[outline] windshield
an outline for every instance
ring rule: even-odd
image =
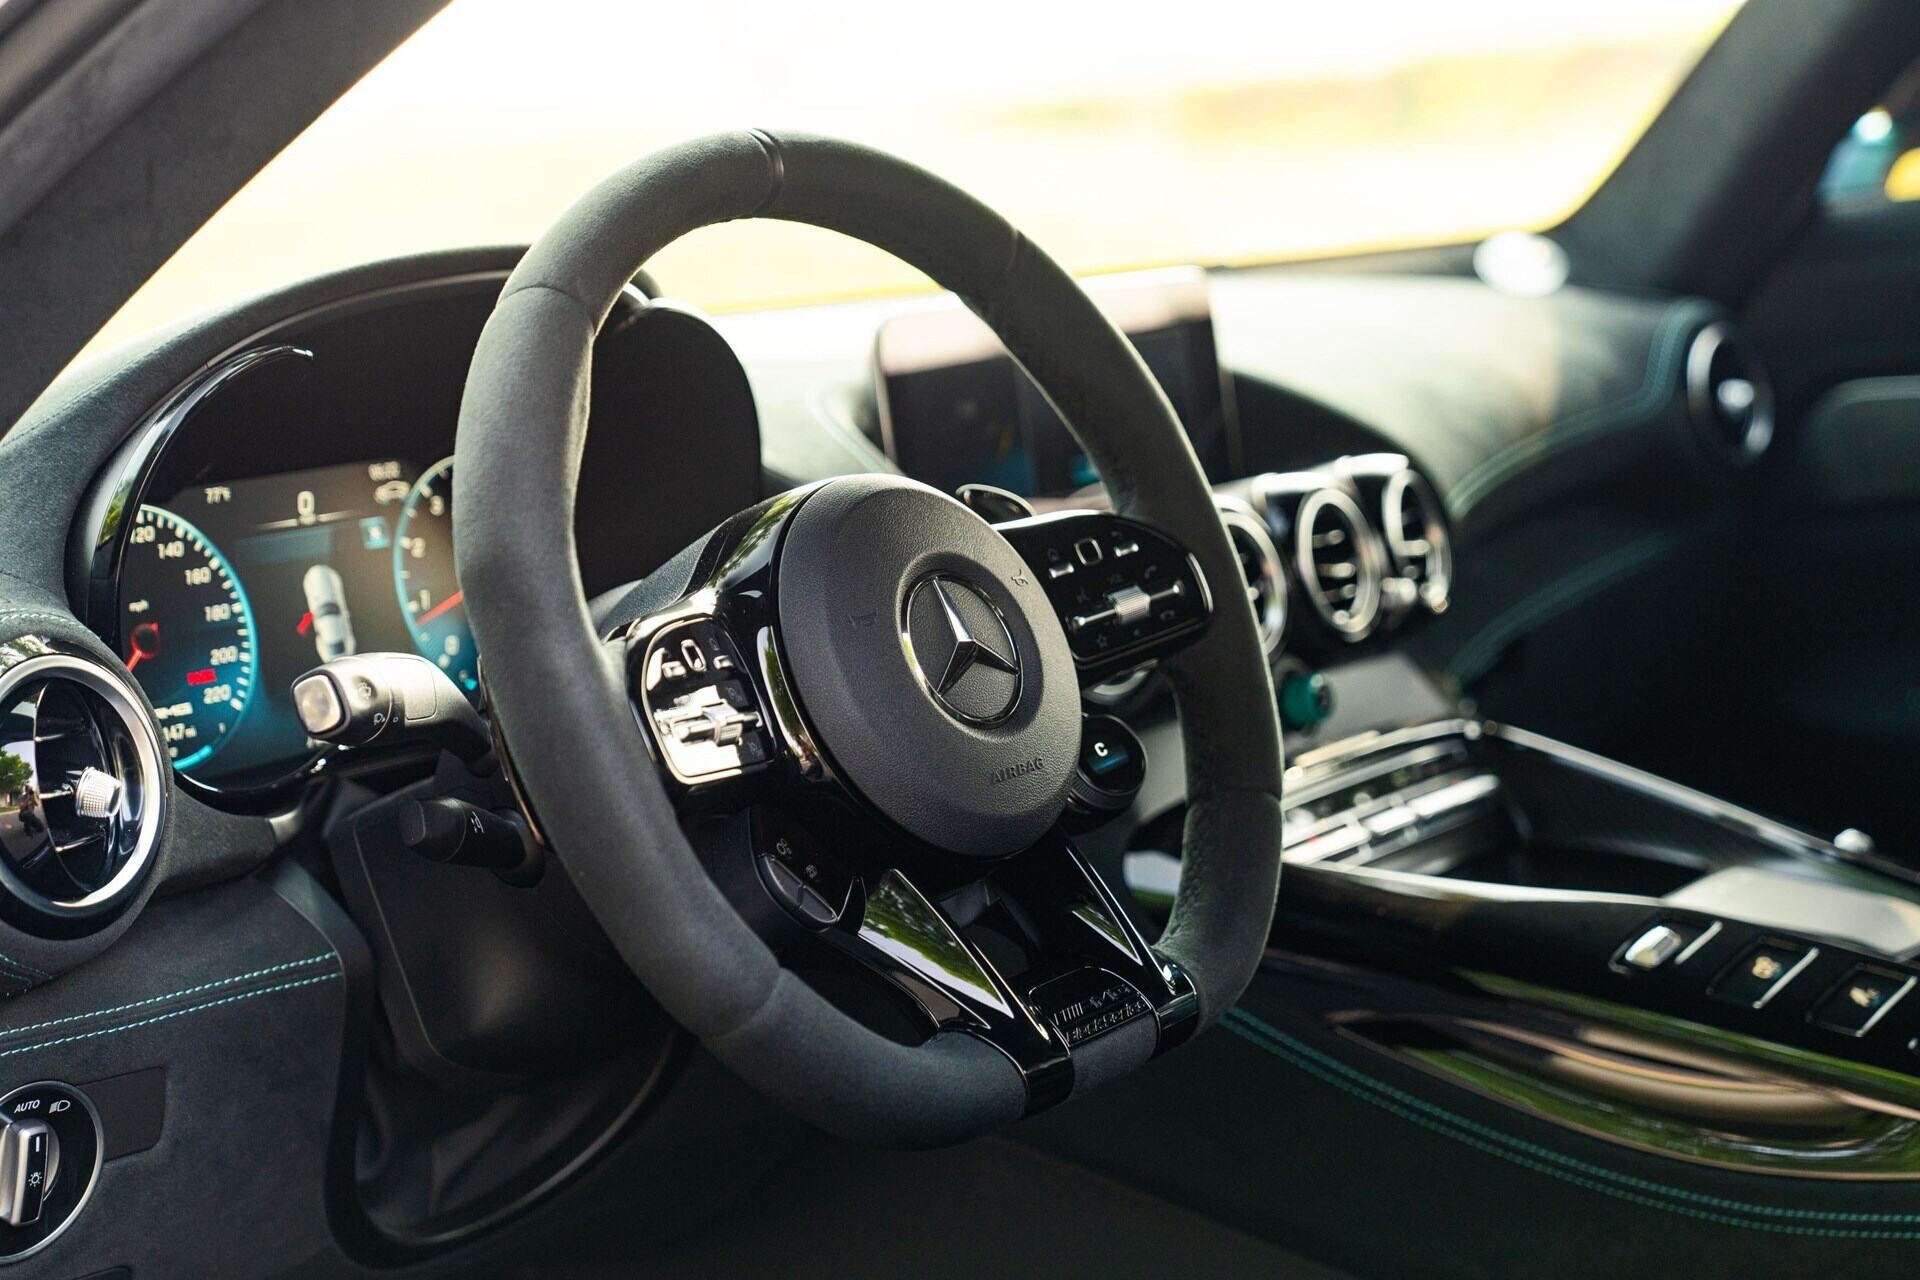
[[[628,0],[457,0],[338,101],[201,230],[120,313],[95,345],[301,276],[407,251],[531,240],[588,185],[647,150],[701,133],[749,125],[827,132],[868,142],[915,160],[984,198],[1076,272],[1178,263],[1233,264],[1465,240],[1503,229],[1548,227],[1572,211],[1613,167],[1730,17],[1738,0],[1351,0],[1331,5],[1185,0],[1095,6],[992,0],[937,6],[874,0],[636,4]],[[667,250],[652,269],[674,295],[719,310],[924,287],[923,279],[875,250],[814,230],[758,223],[706,230]]]

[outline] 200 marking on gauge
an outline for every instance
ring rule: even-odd
[[[130,531],[121,573],[120,637],[123,658],[152,700],[163,739],[177,769],[187,771],[212,756],[237,726],[250,703],[255,675],[253,618],[243,585],[219,550],[191,523],[162,507],[142,505]]]

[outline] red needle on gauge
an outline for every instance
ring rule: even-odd
[[[463,601],[464,593],[461,589],[456,591],[431,609],[415,619],[416,625],[424,625],[459,605]]]
[[[160,635],[158,623],[144,621],[133,628],[129,638],[130,653],[126,665],[130,673],[143,660],[157,658],[160,646]]]

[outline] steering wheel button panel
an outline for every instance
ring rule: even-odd
[[[1195,560],[1176,541],[1137,521],[1100,512],[1068,512],[995,526],[1034,568],[1060,618],[1084,681],[1094,682],[1153,659],[1189,641],[1205,627],[1212,609],[1206,582]]]
[[[716,780],[768,762],[774,747],[754,691],[744,679],[726,673],[739,671],[738,657],[724,631],[710,619],[702,617],[671,622],[655,632],[641,652],[638,682],[644,714],[663,761],[677,780],[690,784]]]
[[[1145,780],[1146,760],[1144,748],[1125,723],[1112,716],[1085,716],[1082,723],[1082,740],[1070,802],[1076,810],[1103,817],[1127,808]]]
[[[753,843],[763,884],[788,912],[809,926],[824,927],[839,923],[851,905],[855,884],[853,873],[799,824],[764,809],[756,809],[752,819]]]

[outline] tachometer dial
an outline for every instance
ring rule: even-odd
[[[471,693],[478,689],[477,655],[465,612],[455,567],[452,515],[452,457],[447,457],[426,471],[411,489],[399,517],[394,544],[394,574],[396,590],[416,649],[421,655],[438,664],[463,689]]]
[[[245,590],[225,558],[199,530],[175,513],[146,504],[135,514],[120,574],[120,630],[122,657],[153,703],[161,734],[177,770],[188,772],[208,759],[223,745],[248,709],[255,678],[253,621]]]

